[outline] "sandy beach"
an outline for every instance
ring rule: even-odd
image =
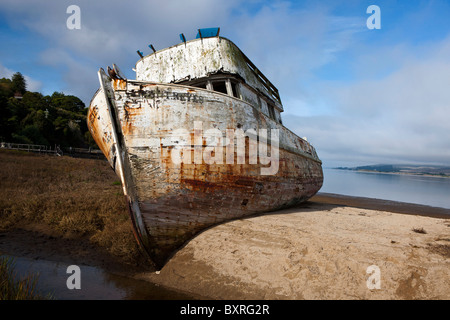
[[[211,228],[198,235],[177,252],[159,273],[142,265],[131,267],[120,263],[100,248],[80,239],[60,238],[45,228],[33,227],[5,231],[0,234],[0,252],[36,259],[73,262],[100,267],[107,271],[154,283],[190,295],[196,299],[279,299],[283,300],[338,299],[358,300],[363,299],[434,299],[445,300],[450,298],[450,210],[388,201],[324,194],[319,193],[308,202],[293,208],[229,222]],[[369,266],[377,266],[380,278],[371,278],[377,275]],[[366,284],[370,276],[372,281]],[[378,282],[379,288],[373,287]]]
[[[299,207],[226,223],[210,229],[197,236],[175,255],[160,272],[142,272],[135,277],[215,299],[450,299],[450,220],[445,215],[449,210],[384,201],[320,194]],[[376,277],[367,285],[368,277],[375,277],[374,271],[368,266],[377,266],[379,271],[379,289],[375,288]],[[408,210],[410,214],[394,212]]]

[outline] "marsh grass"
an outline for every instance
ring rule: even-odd
[[[67,238],[88,238],[90,242],[105,249],[111,254],[119,258],[126,263],[135,264],[141,257],[138,246],[134,238],[125,200],[120,183],[117,185],[117,177],[107,162],[103,160],[87,159],[80,159],[68,157],[60,157],[5,150],[0,150],[0,232],[35,224],[43,225],[53,234]]]
[[[51,294],[44,295],[37,291],[38,276],[34,274],[31,274],[20,278],[15,270],[15,262],[13,258],[9,257],[0,257],[0,300],[42,300],[53,299]]]

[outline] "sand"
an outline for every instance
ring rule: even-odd
[[[38,228],[8,231],[0,234],[0,251],[26,257],[59,261],[75,261],[80,264],[98,266],[107,271],[141,279],[200,298],[213,299],[280,299],[284,300],[317,299],[400,299],[445,300],[450,299],[450,210],[384,201],[325,194],[319,194],[304,204],[297,207],[221,224],[205,231],[190,241],[172,257],[159,273],[144,267],[132,268],[122,266],[98,248],[85,241],[60,238]]]
[[[185,245],[167,264],[160,272],[139,272],[135,277],[180,290],[216,299],[450,299],[450,221],[445,214],[449,210],[381,201],[366,201],[360,198],[320,195],[303,205],[295,208],[230,222],[212,228],[202,233]],[[392,212],[401,211],[409,207],[410,214]],[[381,206],[388,211],[374,209]],[[348,207],[342,203],[354,204]]]

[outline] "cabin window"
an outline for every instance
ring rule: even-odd
[[[231,94],[233,97],[240,98],[240,95],[238,91],[238,84],[232,81],[230,81],[231,83]]]
[[[226,94],[228,94],[226,86],[226,82],[224,81],[215,81],[211,83],[214,91],[220,92]]]
[[[240,98],[239,90],[237,82],[230,80],[232,79],[227,79],[226,82],[227,93],[228,95],[233,97]]]
[[[268,102],[269,117],[274,120],[276,120],[275,114],[275,110],[273,105],[269,103]]]
[[[206,82],[201,83],[193,84],[191,86],[199,88],[206,89],[207,85],[206,87]]]
[[[223,93],[233,97],[239,98],[241,99],[239,84],[236,80],[222,78],[220,79],[207,79],[203,81],[181,82],[179,83],[190,86],[209,90]]]
[[[268,104],[268,108],[270,116],[272,119],[281,124],[282,124],[282,122],[279,110],[277,109],[275,109],[274,105],[270,104]]]

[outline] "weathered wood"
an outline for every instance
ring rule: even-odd
[[[323,177],[321,163],[313,146],[264,113],[259,105],[221,93],[195,87],[166,83],[175,76],[184,76],[184,70],[163,71],[164,67],[159,66],[168,62],[145,57],[138,62],[137,75],[141,79],[153,75],[145,66],[154,71],[159,70],[156,76],[161,82],[108,79],[102,76],[103,85],[93,98],[89,109],[88,124],[93,137],[118,175],[123,177],[124,192],[128,197],[136,236],[157,266],[161,267],[176,250],[199,232],[213,225],[233,219],[275,210],[297,204],[313,196],[322,187]],[[207,54],[225,56],[228,51],[220,52],[222,47],[216,43],[211,49],[220,51]],[[242,66],[235,60],[230,59],[230,72]],[[175,53],[182,49],[185,45],[171,48]],[[168,57],[164,50],[158,53],[158,57]],[[266,144],[265,133],[271,134]],[[226,39],[213,38],[220,42]],[[205,37],[204,44],[211,39]],[[186,69],[192,71],[195,65]],[[252,87],[257,93],[258,86]]]

